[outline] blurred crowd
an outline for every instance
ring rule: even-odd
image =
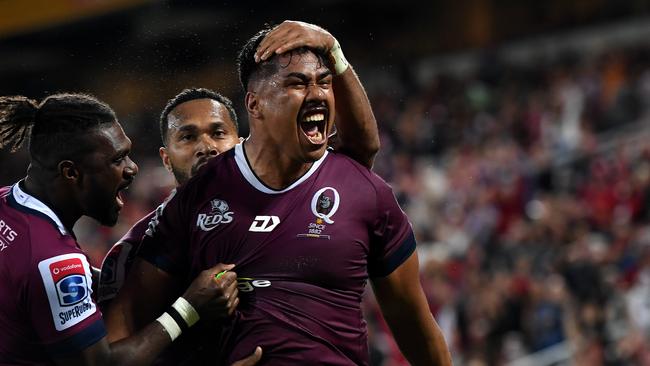
[[[515,67],[488,55],[476,74],[457,77],[441,74],[422,89],[406,77],[402,95],[382,93],[371,96],[382,134],[382,150],[374,169],[393,185],[397,197],[410,218],[418,238],[422,281],[433,311],[446,336],[457,365],[500,365],[555,346],[558,358],[538,364],[607,365],[650,365],[650,120],[650,48],[630,48],[589,56],[568,55],[550,63],[542,62],[526,67]],[[374,355],[382,365],[403,364],[378,315],[378,307],[372,300],[367,303]]]
[[[566,355],[554,362],[581,365],[650,365],[650,99],[650,48],[632,47],[591,55],[568,54],[555,60],[515,66],[487,52],[475,73],[463,75],[441,72],[426,82],[407,72],[400,74],[400,81],[391,89],[370,90],[370,97],[380,128],[382,148],[373,169],[393,186],[397,199],[410,218],[418,239],[421,278],[431,309],[446,336],[456,365],[498,365],[553,348]],[[137,160],[141,172],[128,193],[128,202],[116,227],[106,228],[84,219],[76,228],[79,240],[97,266],[112,243],[165,198],[174,184],[171,176],[153,155]],[[369,289],[364,306],[369,328],[372,364],[386,366],[406,364],[392,339]],[[133,142],[150,139],[155,128],[126,128]],[[130,121],[131,126],[150,125],[150,121]],[[372,80],[372,73],[361,77]]]

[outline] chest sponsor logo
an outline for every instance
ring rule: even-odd
[[[227,224],[233,221],[233,217],[234,213],[231,211],[229,211],[229,206],[225,200],[215,199],[210,202],[210,213],[206,214],[202,213],[197,216],[197,227],[204,231],[210,231],[217,227],[221,224]]]
[[[332,187],[324,187],[319,190],[313,195],[310,206],[312,212],[316,219],[307,226],[307,233],[299,234],[296,236],[315,238],[330,239],[330,235],[324,234],[323,233],[327,226],[326,224],[334,224],[334,220],[331,218],[335,215],[339,208],[340,200],[340,196],[337,190]]]
[[[271,232],[280,222],[279,216],[256,216],[249,229],[250,232]]]
[[[0,252],[1,252],[8,248],[10,243],[14,241],[18,235],[9,225],[5,223],[5,221],[0,219]]]
[[[87,261],[83,255],[78,253],[72,253],[58,256],[41,261],[38,265],[48,299],[56,330],[62,331],[86,319],[96,311],[96,307],[91,298],[91,272]]]
[[[263,288],[272,286],[271,281],[267,280],[250,278],[246,277],[237,278],[237,287],[240,292],[246,293],[253,292],[257,288]]]

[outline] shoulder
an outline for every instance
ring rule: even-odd
[[[387,191],[392,192],[391,187],[379,176],[370,169],[347,156],[341,153],[335,151],[329,150],[326,165],[329,169],[339,175],[343,175],[358,184],[365,185],[366,188],[370,188],[378,193]]]
[[[223,174],[231,169],[233,164],[235,164],[235,149],[233,148],[209,160],[205,165],[200,168],[192,178],[181,187],[181,189],[185,186],[190,187],[194,187],[201,184],[207,180],[211,180],[216,176]]]
[[[196,174],[185,183],[177,188],[176,193],[172,192],[166,201],[180,201],[193,201],[207,195],[210,196],[219,186],[213,182],[220,182],[225,180],[231,176],[234,170],[235,163],[234,148],[209,160],[205,165],[200,168]]]
[[[151,221],[156,215],[158,208],[145,216],[133,225],[129,230],[117,243],[131,243],[131,244],[140,242],[142,238],[147,230]],[[158,207],[164,207],[162,205]]]

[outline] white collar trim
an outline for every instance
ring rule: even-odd
[[[246,181],[259,191],[268,194],[280,194],[291,190],[299,185],[306,180],[317,171],[319,167],[324,161],[328,155],[328,151],[326,150],[322,157],[318,160],[314,162],[307,172],[301,177],[289,186],[281,190],[275,190],[268,187],[261,182],[252,170],[249,165],[243,149],[243,143],[235,145],[235,160],[239,169]]]
[[[61,221],[58,217],[49,207],[39,200],[33,196],[25,192],[19,187],[19,183],[15,183],[12,188],[12,194],[17,203],[23,206],[37,211],[49,217],[53,221],[55,222],[58,228],[62,235],[66,235],[67,231]]]

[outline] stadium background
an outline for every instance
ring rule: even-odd
[[[213,87],[234,100],[246,135],[246,120],[234,64],[237,47],[264,24],[293,19],[314,22],[333,32],[367,88],[380,128],[382,147],[374,170],[391,183],[404,210],[409,214],[418,237],[422,279],[432,310],[444,331],[457,365],[650,365],[650,213],[650,1],[578,0],[470,0],[418,2],[413,0],[360,2],[333,0],[306,2],[95,0],[0,0],[0,95],[20,94],[39,99],[57,91],[81,91],[96,95],[114,108],[134,143],[133,157],[141,168],[117,227],[108,229],[84,219],[75,228],[82,246],[98,265],[107,248],[137,220],[162,201],[172,185],[171,177],[161,167],[157,153],[159,144],[158,116],[168,98],[187,86]],[[373,365],[404,365],[370,295],[364,305],[369,325]],[[0,184],[7,185],[22,177],[28,161],[24,150],[14,154],[0,151]]]

